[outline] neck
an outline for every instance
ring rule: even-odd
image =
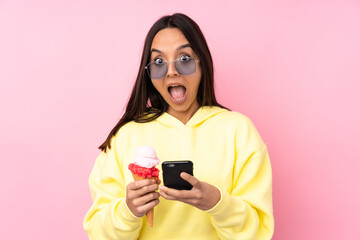
[[[169,108],[167,112],[167,113],[171,115],[179,120],[185,125],[197,111],[200,107],[200,105],[196,102],[198,101],[194,101],[194,102],[187,110],[183,111],[179,111],[174,109],[170,107]]]

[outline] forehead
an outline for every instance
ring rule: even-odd
[[[151,49],[155,48],[161,51],[169,51],[177,49],[180,46],[189,43],[188,41],[181,31],[177,28],[167,28],[160,30],[155,36],[152,43]]]

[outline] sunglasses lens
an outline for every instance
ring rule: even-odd
[[[166,75],[167,69],[167,65],[165,62],[160,64],[154,63],[149,64],[148,68],[148,72],[150,76],[151,79],[158,79],[162,78]]]
[[[173,63],[175,63],[175,67],[177,71],[180,75],[189,75],[195,72],[196,70],[196,64],[195,59],[191,58],[188,58],[188,59],[181,60],[183,59],[178,59],[178,60]],[[157,63],[153,62],[148,65],[147,68],[148,73],[151,79],[159,79],[164,78],[167,72],[167,67],[168,67],[166,62],[161,63]]]
[[[196,70],[196,66],[195,59],[189,58],[190,59],[182,60],[180,59],[175,62],[175,66],[177,70],[180,75],[189,75],[195,72]]]

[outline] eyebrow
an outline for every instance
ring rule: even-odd
[[[191,49],[191,45],[188,43],[183,45],[182,45],[177,48],[177,52],[178,51],[184,48],[190,47]],[[157,49],[153,48],[152,50],[151,48],[150,55],[152,52],[156,52],[161,53],[161,51]]]

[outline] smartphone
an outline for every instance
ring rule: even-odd
[[[182,161],[166,161],[162,163],[162,169],[164,185],[167,187],[180,190],[191,190],[193,186],[189,183],[181,178],[180,175],[181,172],[185,172],[191,175],[193,175],[193,162],[191,161],[186,160]]]

